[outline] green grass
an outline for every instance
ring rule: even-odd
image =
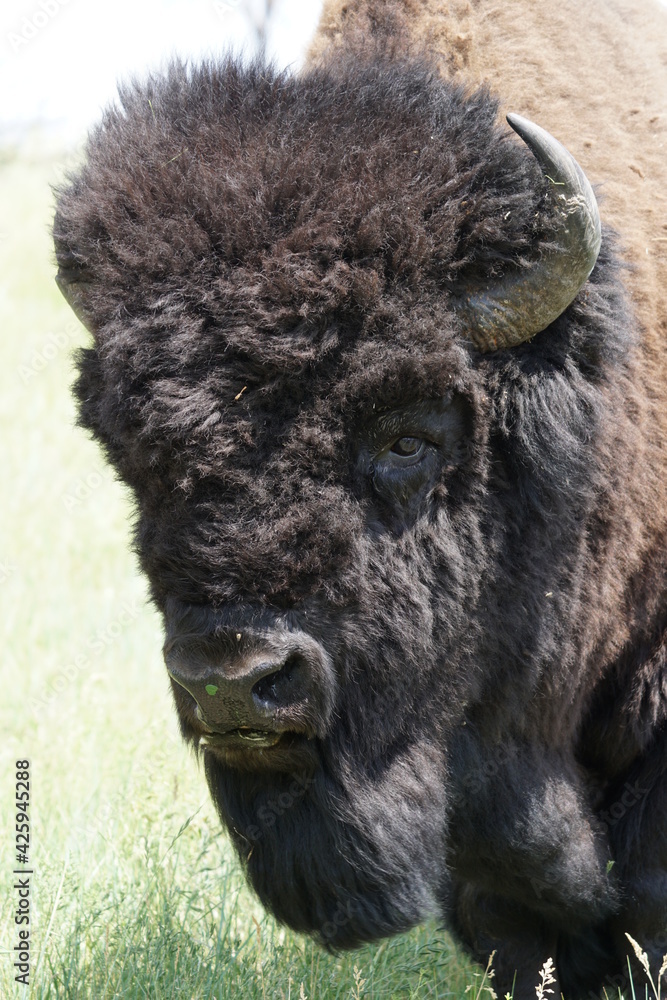
[[[160,652],[162,639],[158,617],[149,605],[129,542],[130,502],[106,468],[98,450],[74,424],[71,352],[85,337],[56,289],[49,230],[52,212],[50,185],[62,177],[62,160],[0,154],[0,438],[3,460],[0,488],[1,726],[5,759],[0,796],[2,823],[0,996],[47,998],[236,998],[344,998],[426,998],[462,995],[473,973],[445,935],[432,925],[351,954],[331,956],[270,920],[244,885],[208,798],[203,776],[180,742]],[[31,760],[32,984],[29,991],[14,985],[11,951],[17,940],[14,924],[14,761]]]

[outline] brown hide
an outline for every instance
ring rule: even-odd
[[[556,4],[535,0],[505,0],[501,3],[478,0],[326,0],[320,24],[310,51],[310,62],[317,61],[331,45],[343,44],[349,32],[399,31],[411,40],[417,52],[421,47],[436,55],[443,74],[470,87],[485,83],[501,98],[502,112],[514,111],[537,122],[563,142],[579,161],[597,190],[603,218],[619,232],[634,270],[628,278],[649,345],[654,343],[661,356],[667,343],[667,10],[652,0],[564,0]],[[663,426],[667,437],[667,405],[662,408]]]
[[[664,600],[665,550],[667,535],[667,215],[667,9],[650,0],[566,0],[553,5],[537,0],[505,0],[501,3],[464,0],[327,0],[309,56],[311,64],[334,57],[338,45],[363,44],[373,34],[402,50],[435,54],[443,75],[471,89],[485,83],[501,100],[501,112],[515,111],[539,123],[568,146],[596,188],[603,220],[618,231],[629,267],[626,278],[642,328],[642,357],[637,375],[637,425],[643,428],[639,473],[621,485],[627,517],[636,534],[625,548],[626,566],[616,569],[619,609],[625,604],[623,578],[641,580],[653,615]],[[630,640],[630,631],[611,629],[609,655]]]

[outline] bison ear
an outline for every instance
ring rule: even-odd
[[[82,279],[78,273],[66,268],[60,267],[55,278],[56,283],[60,291],[80,322],[93,334],[96,328],[91,311],[87,304],[88,293],[92,284]]]

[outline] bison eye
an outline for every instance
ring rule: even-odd
[[[426,438],[412,435],[405,435],[393,440],[389,439],[384,449],[377,452],[372,459],[372,480],[375,490],[383,499],[397,502],[402,506],[428,482],[438,463],[439,449],[435,443]]]
[[[390,450],[394,454],[401,457],[415,459],[422,455],[426,447],[426,442],[424,439],[410,436],[405,436],[395,441]]]
[[[419,517],[422,502],[437,483],[460,463],[463,454],[462,443],[469,423],[466,404],[462,397],[452,392],[441,397],[417,401],[398,409],[380,411],[361,432],[358,472],[364,477],[368,476],[374,493],[381,502],[377,509],[382,519],[398,531]]]

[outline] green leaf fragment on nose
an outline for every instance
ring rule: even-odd
[[[209,684],[205,687],[206,692],[211,696],[213,696],[217,693],[218,689],[217,685]]]

